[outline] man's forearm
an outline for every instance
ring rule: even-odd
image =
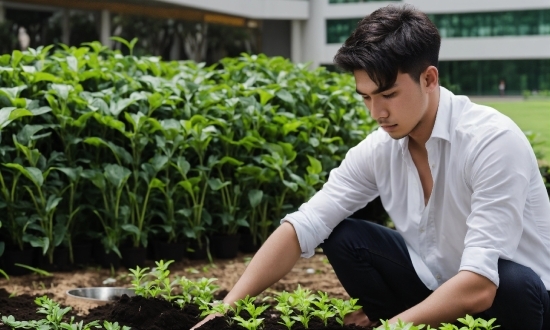
[[[441,286],[422,302],[392,318],[389,322],[394,323],[399,319],[416,324],[428,324],[432,326],[438,326],[444,322],[453,322],[458,318],[462,317],[468,314],[472,315],[484,311],[490,307],[495,296],[497,288],[495,284],[485,277],[475,273],[467,271],[462,271]]]
[[[290,271],[300,257],[301,250],[294,227],[289,222],[283,222],[269,237],[252,259],[242,275],[233,288],[223,301],[227,303],[232,303],[249,295],[253,296],[257,295],[274,283],[279,280]]]

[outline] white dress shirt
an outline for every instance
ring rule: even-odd
[[[356,146],[350,149],[341,165],[330,172],[329,180],[308,202],[301,205],[298,211],[287,215],[281,222],[289,221],[296,230],[303,257],[311,257],[316,247],[327,238],[335,226],[378,196],[395,225],[396,229],[404,238],[415,269],[420,278],[429,289],[434,290],[461,270],[468,270],[484,276],[499,286],[498,258],[507,259],[529,267],[539,276],[550,291],[550,201],[542,180],[534,153],[524,134],[512,120],[491,108],[472,103],[467,97],[455,95],[441,86],[439,105],[433,131],[426,145],[433,181],[433,190],[426,206],[419,176],[408,149],[408,137],[396,141],[381,129],[377,130]]]

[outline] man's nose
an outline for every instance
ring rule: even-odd
[[[380,118],[384,118],[388,116],[388,113],[383,103],[381,102],[376,102],[371,100],[370,104],[366,106],[369,108],[369,109],[371,117],[375,120],[377,120]]]

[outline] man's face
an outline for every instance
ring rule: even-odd
[[[425,129],[422,124],[426,119],[429,97],[422,83],[425,72],[420,76],[420,84],[414,81],[409,74],[398,73],[396,81],[393,87],[380,93],[376,93],[378,87],[364,70],[356,70],[354,73],[357,92],[363,97],[365,105],[369,110],[372,118],[376,120],[381,127],[394,139],[400,139],[408,135],[413,134],[421,130]]]

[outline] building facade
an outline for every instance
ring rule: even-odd
[[[290,58],[295,62],[311,62],[313,66],[331,66],[334,55],[361,18],[383,6],[409,4],[427,13],[438,28],[442,37],[439,69],[443,85],[452,86],[455,91],[471,95],[499,94],[499,85],[505,86],[505,93],[518,95],[525,91],[550,90],[550,0],[462,0],[458,1],[424,0],[383,1],[375,0],[139,0],[69,0],[20,0],[16,1],[4,1],[4,7],[46,5],[50,7],[77,8],[99,11],[101,17],[100,36],[105,43],[109,42],[110,21],[109,16],[111,12],[125,11],[142,15],[153,14],[159,17],[170,17],[170,15],[219,24],[260,26],[261,32],[261,51],[272,56],[278,55]],[[4,12],[0,4],[0,21]]]

